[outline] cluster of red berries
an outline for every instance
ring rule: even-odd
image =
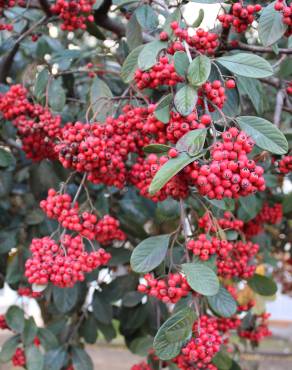
[[[61,116],[53,116],[51,112],[47,109],[38,104],[30,103],[27,97],[28,91],[21,85],[13,85],[8,92],[0,96],[0,111],[5,119],[11,120],[21,136],[23,149],[28,157],[35,161],[39,161],[45,158],[56,159],[56,155],[54,150],[55,140],[61,133]]]
[[[175,303],[179,301],[183,297],[187,296],[190,292],[190,288],[187,282],[185,277],[179,273],[172,273],[165,279],[156,279],[152,274],[148,274],[144,275],[145,283],[138,284],[138,291],[157,298],[165,303]]]
[[[224,317],[217,318],[217,322],[218,328],[219,331],[225,334],[230,334],[230,332],[235,330],[239,328],[241,324],[241,321],[239,317],[235,315],[234,316],[227,318],[222,318]]]
[[[272,334],[268,327],[268,320],[270,316],[270,314],[266,313],[265,313],[258,315],[254,315],[254,319],[250,322],[252,322],[251,325],[248,329],[239,328],[238,331],[238,335],[242,338],[249,340],[252,344],[257,345],[258,345],[260,341],[267,337],[271,336]]]
[[[95,240],[99,242],[103,245],[108,245],[115,240],[125,240],[126,236],[123,231],[119,229],[119,221],[111,216],[107,215],[98,220],[95,214],[87,212],[83,212],[79,216],[79,207],[78,202],[72,203],[72,197],[68,194],[59,194],[53,189],[49,189],[48,195],[47,199],[40,202],[40,206],[49,218],[56,219],[61,224],[63,228],[77,232],[82,236],[90,240]]]
[[[149,193],[149,187],[151,183],[153,178],[159,169],[168,161],[168,157],[164,156],[159,157],[155,154],[151,154],[145,159],[139,156],[136,162],[132,167],[130,172],[129,181],[139,189],[141,195],[151,199],[155,202],[162,201],[170,197],[176,199],[185,198],[189,195],[189,190],[186,182],[181,176],[177,175],[171,178],[171,179],[162,189],[157,192],[152,197]]]
[[[238,278],[246,279],[250,278],[255,273],[256,265],[252,262],[259,250],[259,244],[254,244],[250,241],[245,243],[241,241],[236,241],[238,242],[232,243],[233,247],[230,253],[224,258],[218,258],[217,263],[218,275],[228,279],[239,277]]]
[[[73,31],[79,29],[85,30],[87,27],[85,22],[93,22],[95,17],[91,14],[93,9],[93,5],[95,4],[95,0],[57,0],[55,4],[51,6],[51,11],[55,14],[57,14],[62,21],[61,28],[62,30]]]
[[[225,103],[227,98],[225,94],[225,89],[221,81],[215,79],[212,83],[208,81],[201,86],[198,91],[198,98],[197,105],[202,106],[205,110],[207,104],[209,111],[213,112],[216,108],[222,109]],[[236,85],[234,79],[230,79],[225,82],[225,87],[229,89],[233,89]]]
[[[38,298],[43,294],[40,292],[35,292],[29,287],[19,287],[18,290],[18,295],[24,297],[34,298]]]
[[[188,45],[191,51],[193,50],[201,54],[214,55],[216,49],[219,45],[218,36],[217,34],[206,31],[199,27],[191,37],[187,29],[180,28],[179,23],[175,21],[171,23],[171,27],[175,36],[177,39],[168,46],[167,52],[173,55],[177,51],[185,51],[185,47],[183,43],[186,42]],[[163,41],[168,41],[168,36],[166,32],[162,32],[160,35],[160,39]]]
[[[194,323],[193,328],[194,337],[181,350],[181,352],[174,360],[179,369],[185,370],[194,369],[215,370],[218,368],[211,363],[213,358],[220,349],[222,342],[222,338],[219,332],[216,318],[205,315],[203,315]]]
[[[225,211],[222,218],[213,218],[210,213],[211,212],[206,212],[202,217],[198,219],[198,226],[203,229],[206,233],[210,232],[214,233],[219,231],[219,229],[228,230],[230,229],[238,231],[242,230],[244,223],[242,220],[234,218],[234,217],[231,212]]]
[[[208,238],[207,234],[201,234],[194,240],[192,239],[187,242],[187,249],[192,251],[194,255],[199,257],[201,260],[205,261],[209,259],[212,255],[216,254],[222,258],[225,258],[233,248],[233,244],[225,240],[221,240],[215,237]]]
[[[106,264],[112,256],[102,248],[92,252],[86,252],[84,246],[82,239],[79,235],[75,237],[65,234],[60,241],[60,245],[48,236],[38,239],[33,239],[30,248],[33,256],[27,260],[25,266],[25,274],[30,284],[45,285],[51,282],[55,285],[61,287],[72,287],[78,281],[84,281],[84,273],[88,273],[101,266]]]
[[[6,322],[5,315],[0,315],[0,329],[7,329],[9,328]]]
[[[7,9],[17,6],[21,7],[25,7],[26,5],[26,0],[0,0],[0,16],[1,20],[0,27],[0,31],[6,30],[8,31],[12,31],[13,29],[13,25],[11,24],[2,23],[2,19],[4,19],[4,11]]]
[[[152,368],[144,361],[141,362],[133,365],[130,370],[152,370]]]
[[[207,195],[210,199],[235,198],[249,195],[257,191],[261,191],[265,190],[265,180],[263,176],[264,170],[261,166],[256,165],[255,161],[249,159],[247,155],[252,151],[254,144],[253,140],[246,135],[243,131],[239,132],[237,128],[233,127],[222,133],[222,142],[215,143],[211,149],[211,157],[209,163],[201,165],[198,161],[194,162],[184,170],[184,171],[202,195]]]
[[[251,237],[260,233],[263,231],[263,224],[267,223],[272,225],[280,223],[283,217],[283,213],[282,204],[278,203],[274,204],[273,206],[269,206],[269,204],[265,203],[262,208],[258,215],[252,220],[246,223],[244,228],[244,232],[246,236]]]
[[[174,62],[169,62],[168,56],[164,56],[159,58],[158,63],[153,66],[150,70],[146,71],[142,71],[141,69],[137,69],[134,77],[138,88],[141,89],[148,88],[155,89],[156,87],[165,85],[170,86],[174,86],[183,80],[175,71]]]
[[[219,14],[218,19],[224,28],[228,28],[232,25],[236,32],[241,33],[246,31],[249,25],[251,25],[255,19],[255,13],[260,12],[262,8],[260,4],[248,5],[245,7],[239,2],[233,4],[231,10],[230,14]]]
[[[14,366],[25,367],[26,363],[26,358],[24,350],[21,348],[17,348],[12,358],[12,362]]]
[[[275,10],[280,12],[282,13],[282,17],[283,23],[287,25],[288,27],[285,33],[285,36],[289,37],[292,33],[292,3],[288,4],[283,0],[277,0],[277,1],[274,6]]]
[[[286,156],[285,156],[279,161],[278,166],[280,173],[287,174],[291,172],[292,172],[292,155],[288,155]]]

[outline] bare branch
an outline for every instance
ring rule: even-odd
[[[260,53],[270,53],[274,52],[272,48],[270,47],[265,47],[254,45],[250,45],[240,42],[239,42],[237,46],[233,46],[227,45],[222,49],[229,50],[237,50],[235,49],[243,50]],[[279,54],[292,54],[292,48],[279,48],[278,51]]]

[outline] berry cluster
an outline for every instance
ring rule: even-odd
[[[232,316],[234,317],[224,318],[223,317],[217,318],[217,320],[218,330],[223,333],[225,334],[229,334],[230,332],[235,330],[238,329],[241,324],[241,319],[236,316]]]
[[[66,229],[77,232],[82,236],[90,240],[95,240],[99,242],[103,245],[107,245],[116,240],[125,240],[126,237],[122,230],[119,229],[119,221],[109,215],[105,215],[102,219],[98,220],[95,214],[87,212],[83,212],[79,216],[79,206],[76,201],[73,206],[71,195],[67,194],[59,194],[53,189],[49,189],[48,195],[47,199],[40,202],[40,206],[49,218],[55,219]]]
[[[219,332],[216,318],[205,315],[202,316],[194,323],[193,328],[194,337],[182,348],[181,353],[173,360],[177,365],[179,369],[186,370],[195,368],[200,369],[216,370],[218,368],[211,363],[213,358],[220,349],[222,342],[222,338]]]
[[[169,54],[173,54],[177,51],[185,51],[185,47],[182,43],[186,42],[190,49],[199,52],[200,54],[204,54],[212,56],[219,45],[218,36],[217,34],[206,31],[199,27],[191,37],[187,29],[181,29],[177,21],[171,22],[171,27],[177,39],[169,45],[167,51]],[[163,32],[160,34],[160,38],[164,41],[168,39],[168,35]]]
[[[86,252],[84,246],[82,239],[79,235],[75,237],[65,234],[61,240],[60,245],[49,237],[44,237],[40,239],[33,239],[30,248],[33,256],[27,260],[25,266],[25,274],[30,284],[44,285],[50,282],[59,287],[72,287],[78,281],[84,281],[84,274],[92,271],[98,267],[107,264],[111,256],[102,249],[91,252]]]
[[[175,199],[185,198],[188,196],[189,192],[187,184],[182,177],[178,175],[173,177],[164,187],[153,196],[150,195],[148,191],[153,178],[156,173],[164,163],[165,164],[169,159],[165,156],[158,157],[156,154],[151,154],[145,159],[138,156],[137,161],[132,167],[130,174],[129,181],[139,189],[142,196],[149,198],[156,202],[158,201],[162,201],[169,197],[173,197]]]
[[[0,0],[0,16],[1,20],[0,27],[0,31],[6,30],[8,31],[12,31],[13,29],[13,25],[11,24],[2,23],[2,19],[4,19],[4,11],[7,9],[17,6],[21,7],[25,7],[26,5],[26,0]]]
[[[239,132],[234,126],[222,134],[223,141],[215,143],[211,150],[211,158],[208,164],[201,165],[198,161],[194,162],[184,170],[186,174],[202,195],[207,195],[210,199],[235,198],[242,196],[246,196],[255,192],[265,190],[265,181],[263,176],[264,170],[261,166],[257,166],[256,163],[247,156],[253,149],[254,143],[243,131]]]
[[[179,301],[183,297],[187,296],[190,292],[190,288],[187,282],[185,277],[179,273],[172,273],[165,279],[156,279],[152,274],[148,274],[144,275],[145,283],[139,284],[138,289],[139,292],[144,293],[157,298],[165,303],[175,303]]]
[[[285,36],[289,37],[292,33],[292,3],[288,4],[283,0],[277,0],[277,1],[274,6],[275,10],[280,12],[282,13],[282,17],[283,23],[287,25],[288,27],[285,33]]]
[[[85,30],[87,27],[86,22],[94,22],[94,15],[90,14],[93,10],[93,6],[96,0],[57,0],[55,4],[51,6],[51,11],[55,14],[57,14],[62,21],[61,28],[62,30],[73,31],[79,29]]]
[[[29,287],[19,287],[18,290],[18,295],[24,297],[34,298],[38,298],[43,294],[40,292],[35,292]]]
[[[152,370],[152,368],[144,361],[141,362],[132,366],[130,370]]]
[[[0,329],[7,329],[9,328],[6,322],[5,315],[0,315]]]
[[[199,257],[201,260],[205,261],[209,259],[212,255],[216,254],[222,258],[225,258],[233,248],[232,243],[225,240],[221,240],[214,237],[208,239],[208,236],[205,234],[200,234],[195,241],[192,239],[187,242],[187,249],[192,251],[194,255]]]
[[[140,89],[149,88],[154,89],[160,86],[166,85],[169,86],[175,86],[179,82],[183,80],[176,72],[174,66],[174,62],[169,62],[168,56],[164,56],[159,58],[158,63],[153,66],[150,70],[146,71],[142,71],[141,69],[137,69],[134,77],[138,88]]]
[[[249,25],[251,25],[255,19],[255,13],[258,13],[262,9],[261,5],[257,4],[253,5],[248,5],[245,7],[239,2],[233,4],[231,10],[230,14],[222,14],[218,16],[218,20],[222,23],[223,28],[228,28],[232,25],[236,32],[241,33],[246,31]]]
[[[23,367],[27,366],[26,365],[26,358],[24,350],[21,348],[17,348],[12,358],[12,362],[14,366]]]
[[[226,211],[224,214],[222,218],[215,218],[211,216],[210,212],[206,212],[198,221],[198,226],[203,229],[206,233],[211,232],[215,233],[219,231],[219,229],[227,230],[232,229],[238,231],[242,230],[244,223],[242,220],[234,218],[231,212]]]
[[[12,121],[22,139],[22,145],[27,157],[35,161],[39,161],[45,158],[55,159],[56,155],[54,149],[56,137],[60,136],[61,132],[61,116],[53,116],[51,112],[47,109],[38,104],[30,103],[27,97],[27,91],[22,85],[13,85],[8,92],[2,95],[0,93],[0,112],[2,112],[4,118]]]
[[[239,328],[238,330],[238,334],[240,337],[251,341],[252,344],[257,345],[258,345],[260,341],[264,339],[264,338],[272,335],[272,332],[269,330],[268,325],[268,320],[270,316],[270,314],[266,313],[265,313],[258,315],[254,315],[253,319],[251,322],[251,326],[247,329]]]
[[[282,220],[283,216],[282,204],[278,203],[274,204],[273,206],[269,206],[269,204],[265,203],[262,208],[258,215],[252,220],[246,223],[244,228],[244,232],[246,236],[251,237],[260,233],[263,231],[263,224],[267,223],[272,225],[277,224]]]
[[[256,265],[252,263],[252,259],[255,257],[259,250],[259,245],[250,242],[245,243],[241,241],[236,241],[238,242],[232,243],[233,247],[230,253],[224,258],[218,258],[217,263],[218,275],[228,279],[239,277],[238,278],[246,279],[250,278],[255,273]]]
[[[291,172],[292,172],[292,155],[288,155],[286,156],[285,156],[279,161],[278,166],[280,173],[287,174]]]

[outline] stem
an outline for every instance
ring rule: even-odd
[[[186,221],[187,220],[184,207],[184,203],[183,199],[180,199],[180,213],[181,223],[185,240],[186,241],[188,237],[188,231]],[[187,262],[190,262],[190,258],[187,249],[185,249],[185,253]]]

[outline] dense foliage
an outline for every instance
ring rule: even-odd
[[[286,293],[292,293],[291,235],[288,228],[292,211],[290,187],[292,160],[289,150],[292,103],[292,61],[292,3],[279,0],[272,2],[201,0],[186,1],[86,0],[1,0],[0,5],[0,219],[0,284],[8,284],[20,297],[0,318],[0,328],[11,330],[11,336],[2,347],[0,360],[30,370],[92,370],[94,365],[83,346],[97,342],[98,336],[109,342],[121,334],[129,350],[144,357],[145,361],[133,366],[131,370],[172,369],[200,369],[217,370],[240,369],[240,351],[248,345],[255,347],[270,333],[264,299],[276,294],[277,285]],[[44,324],[39,328],[26,311],[24,303],[29,299],[37,300]],[[200,4],[211,4],[219,11],[213,27],[199,28],[206,16]],[[197,19],[190,25],[189,12],[199,11]]]

